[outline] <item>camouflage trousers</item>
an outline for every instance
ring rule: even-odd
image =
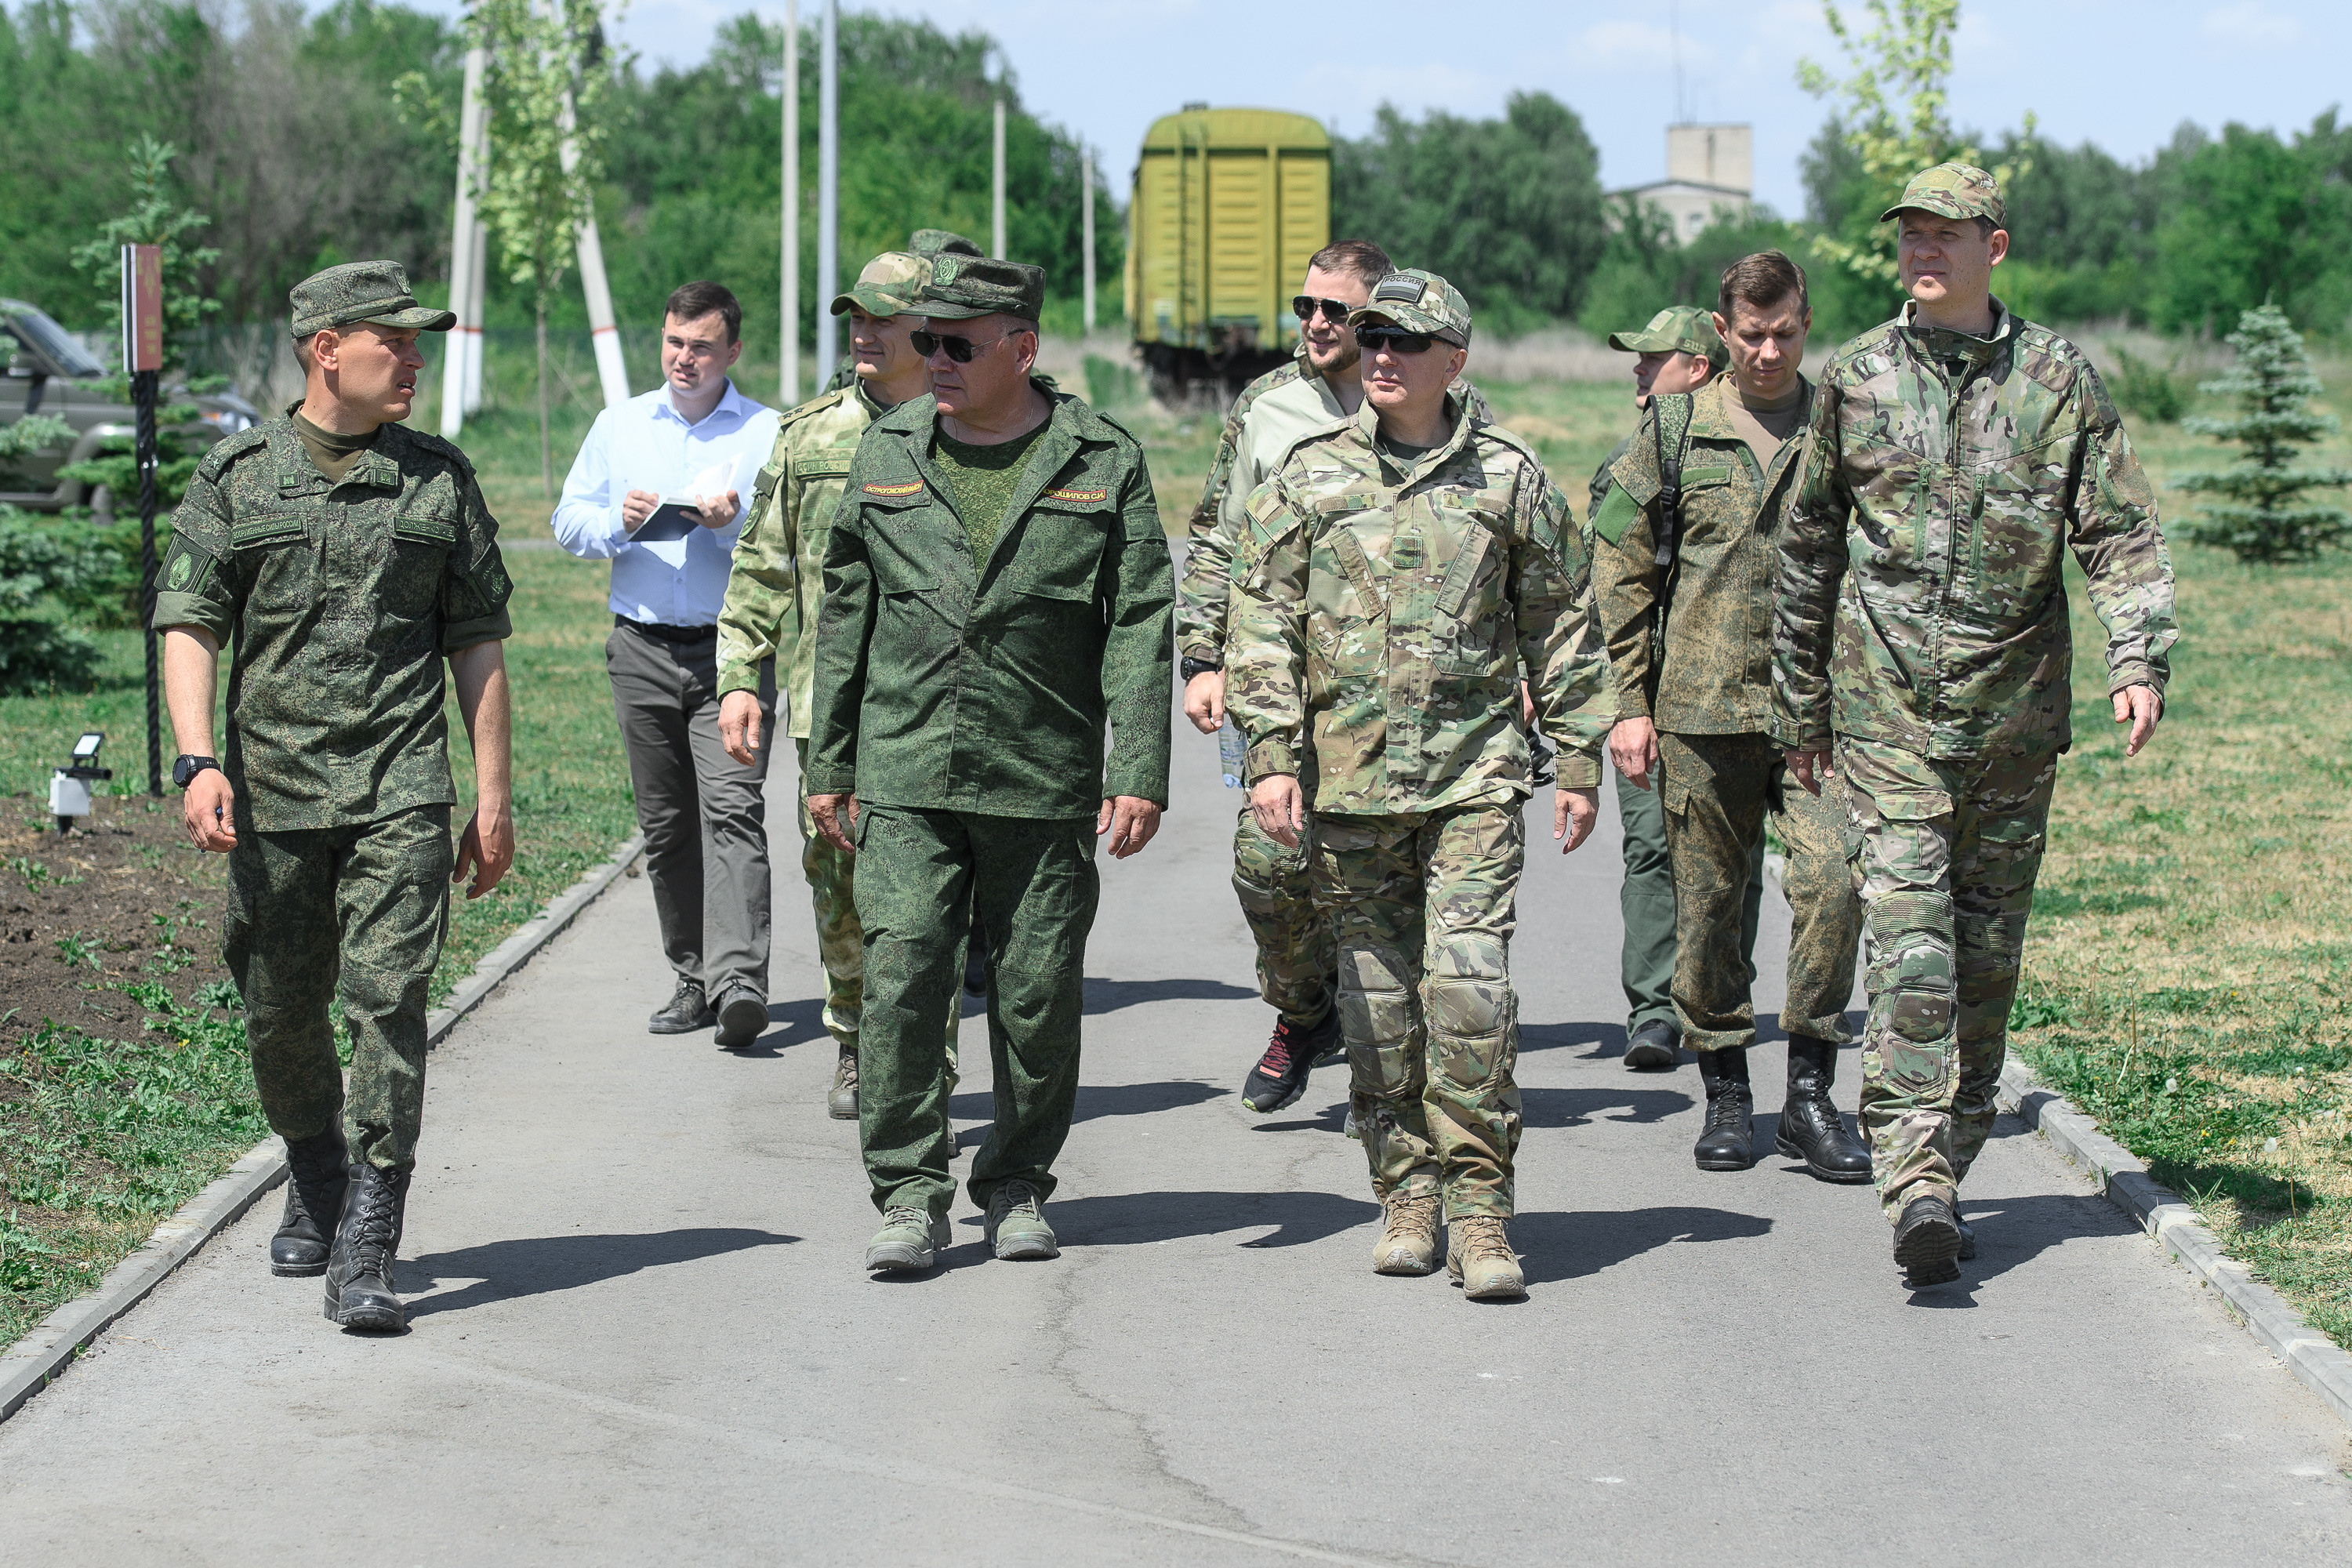
[[[448,805],[415,808],[369,824],[331,829],[264,833],[241,821],[229,859],[223,956],[241,995],[257,1095],[273,1131],[290,1141],[317,1136],[341,1119],[352,1158],[394,1173],[413,1168],[424,1103],[428,986],[447,930],[453,855]],[[352,1044],[348,1103],[332,1016],[339,1004]]]
[[[1521,1100],[1513,1077],[1518,1035],[1507,960],[1524,855],[1524,825],[1515,805],[1465,806],[1432,813],[1378,816],[1318,816],[1313,824],[1312,888],[1338,945],[1339,1013],[1351,1068],[1351,1098],[1376,1195],[1443,1193],[1448,1215],[1512,1215],[1514,1156],[1521,1136]]]
[[[1768,814],[1786,852],[1782,886],[1793,916],[1781,1025],[1787,1034],[1843,1044],[1853,1039],[1843,1018],[1853,990],[1863,915],[1846,860],[1842,791],[1833,779],[1817,797],[1788,779],[1780,748],[1764,734],[1698,735],[1660,733],[1663,795],[1677,910],[1677,951],[1674,994],[1687,1049],[1746,1049],[1756,1044],[1752,956],[1757,918],[1752,889],[1760,863]]]
[[[1311,838],[1296,848],[1286,847],[1257,826],[1254,811],[1245,804],[1240,811],[1234,837],[1233,883],[1256,946],[1256,973],[1264,1000],[1291,1024],[1307,1028],[1320,1023],[1329,1013],[1337,990],[1336,957],[1329,927],[1315,909],[1308,865]]]
[[[1621,984],[1630,1007],[1625,1026],[1628,1037],[1652,1023],[1663,1021],[1681,1028],[1672,995],[1677,953],[1675,880],[1669,854],[1661,776],[1654,768],[1649,789],[1641,788],[1612,768],[1619,810],[1623,875],[1620,891],[1622,939],[1621,948]],[[1762,838],[1759,833],[1749,864],[1741,906],[1741,957],[1751,965],[1759,922],[1763,879]]]
[[[822,1022],[843,1055],[857,1053],[865,990],[864,936],[854,893],[855,858],[833,847],[817,830],[808,805],[804,779],[808,741],[795,741],[803,781],[798,789],[798,826],[802,839],[802,868],[812,897],[820,961],[826,979]],[[950,1073],[954,1078],[960,1066],[957,1056],[959,1007],[951,1001],[946,1031]]]
[[[1835,759],[1846,788],[1848,855],[1866,913],[1871,946],[1859,1122],[1872,1147],[1875,1188],[1890,1220],[1913,1198],[1933,1194],[1952,1200],[1996,1119],[1996,1089],[2005,1059],[2006,1030],[2055,777],[2057,754],[2048,751],[1939,762],[1892,745],[1840,736]]]

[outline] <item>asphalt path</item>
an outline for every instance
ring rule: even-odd
[[[1821,1184],[1777,1156],[1739,1175],[1696,1171],[1696,1073],[1623,1070],[1613,805],[1593,844],[1564,862],[1549,841],[1549,795],[1536,801],[1516,947],[1527,1123],[1514,1235],[1531,1283],[1523,1304],[1470,1304],[1444,1279],[1378,1278],[1368,1268],[1376,1220],[1360,1146],[1340,1134],[1345,1068],[1323,1068],[1299,1106],[1261,1119],[1236,1094],[1268,1026],[1227,873],[1233,809],[1209,741],[1180,732],[1175,809],[1145,855],[1107,866],[1089,960],[1084,1087],[1050,1215],[1066,1250],[1055,1263],[995,1263],[962,1200],[944,1267],[919,1279],[872,1280],[859,1265],[875,1224],[850,1123],[829,1121],[815,947],[782,811],[772,1028],[745,1052],[643,1031],[668,988],[646,882],[625,878],[438,1050],[400,1276],[414,1325],[395,1341],[341,1333],[320,1317],[319,1284],[267,1274],[274,1199],[214,1243],[0,1431],[0,1559],[12,1563],[239,1563],[311,1552],[382,1563],[1207,1563],[1921,1559],[1948,1562],[2352,1561],[2346,1429],[2033,1136],[2004,1119],[1964,1194],[1983,1250],[1958,1285],[1906,1293],[1869,1190]],[[968,1163],[988,1110],[983,1025],[971,1018],[958,1116]],[[1777,1010],[1787,912],[1771,894],[1758,994]],[[1754,1063],[1769,1150],[1783,1053],[1768,1044]],[[1846,1052],[1837,1097],[1851,1110],[1856,1067]]]

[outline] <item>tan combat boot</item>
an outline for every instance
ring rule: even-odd
[[[1467,1299],[1478,1300],[1515,1300],[1526,1295],[1523,1273],[1508,1242],[1505,1219],[1491,1215],[1455,1216],[1449,1224],[1448,1272],[1462,1287]]]
[[[835,1076],[827,1097],[828,1113],[832,1119],[856,1121],[858,1116],[858,1058],[855,1050],[845,1050],[838,1056]]]
[[[1386,1225],[1373,1249],[1374,1272],[1391,1275],[1427,1275],[1436,1268],[1440,1200],[1435,1194],[1391,1193],[1384,1201]]]

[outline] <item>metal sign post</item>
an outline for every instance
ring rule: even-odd
[[[124,245],[121,248],[121,311],[124,374],[129,377],[135,413],[135,455],[138,471],[142,547],[141,622],[144,632],[148,777],[149,795],[162,796],[159,646],[153,623],[158,570],[155,533],[158,450],[157,416],[158,374],[163,363],[163,332],[160,247],[151,245]]]

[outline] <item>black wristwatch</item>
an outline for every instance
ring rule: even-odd
[[[207,769],[217,770],[219,765],[215,758],[205,756],[181,754],[175,760],[171,773],[175,786],[184,790],[197,774]]]
[[[1222,662],[1212,662],[1187,656],[1180,661],[1181,679],[1186,682],[1203,673],[1223,671]]]

